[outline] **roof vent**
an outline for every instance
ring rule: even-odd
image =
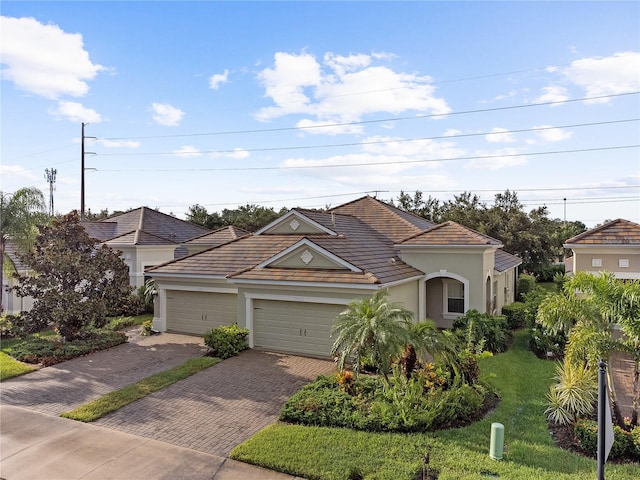
[[[396,263],[396,259],[392,257],[391,259],[390,257],[388,261],[390,265],[391,263],[392,265]]]

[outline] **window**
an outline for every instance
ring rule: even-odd
[[[592,267],[602,267],[602,259],[598,258],[593,258],[591,264],[592,262]]]
[[[621,258],[620,258],[618,263],[620,268],[628,268],[629,266],[629,259]]]
[[[447,313],[457,313],[464,314],[464,284],[458,281],[452,280],[447,281]]]

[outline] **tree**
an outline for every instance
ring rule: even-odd
[[[42,229],[35,242],[34,249],[22,256],[22,260],[31,267],[30,275],[16,275],[20,283],[15,289],[18,295],[34,297],[33,309],[23,314],[21,321],[26,330],[33,330],[52,323],[60,335],[67,341],[81,336],[87,326],[102,327],[106,322],[106,314],[118,311],[131,292],[128,268],[118,253],[105,245],[99,245],[97,240],[90,238],[79,222],[78,212],[72,212]]]
[[[34,187],[18,189],[14,194],[6,194],[0,191],[0,288],[3,288],[5,272],[8,276],[16,269],[12,261],[6,254],[6,245],[8,241],[14,242],[20,251],[24,252],[30,249],[38,232],[38,225],[46,221],[46,206],[42,192]],[[4,307],[0,302],[0,313]]]
[[[205,227],[211,229],[216,229],[228,226],[235,226],[250,231],[256,231],[268,224],[288,211],[283,207],[278,213],[274,209],[251,204],[240,206],[236,209],[224,209],[221,214],[216,212],[210,213],[202,206],[197,204],[190,207],[186,215],[186,219],[191,222]]]
[[[370,356],[374,365],[387,381],[393,357],[398,356],[410,340],[409,326],[413,316],[412,312],[395,303],[389,301],[387,290],[378,290],[372,297],[353,301],[335,319],[331,329],[331,334],[335,339],[331,352],[332,357],[337,355],[338,361],[338,370],[343,371],[347,360],[351,357],[355,372],[357,373],[365,357]]]
[[[583,366],[592,372],[597,372],[599,358],[608,361],[613,350],[622,348],[621,342],[614,336],[613,327],[619,321],[624,324],[626,315],[634,315],[624,305],[625,285],[612,274],[607,272],[597,275],[578,271],[575,276],[571,277],[564,283],[562,292],[548,295],[539,306],[536,321],[553,333],[563,330],[569,334],[565,354],[566,360],[574,369]],[[618,420],[621,421],[610,370],[607,370],[609,391]],[[570,371],[566,364],[565,370]]]

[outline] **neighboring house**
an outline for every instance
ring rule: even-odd
[[[3,313],[12,314],[17,314],[24,310],[27,311],[33,307],[33,299],[30,297],[20,297],[10,288],[16,285],[16,279],[13,278],[13,272],[6,272],[3,276],[2,295],[2,299]],[[28,273],[28,268],[20,261],[16,246],[9,240],[5,246],[5,252],[12,262],[15,268],[15,272],[24,275]]]
[[[143,286],[145,280],[144,271],[148,268],[178,258],[187,254],[187,249],[179,244],[184,242],[212,232],[205,228],[146,207],[142,207],[124,213],[115,215],[103,220],[94,222],[81,222],[89,236],[95,238],[114,249],[122,251],[123,259],[129,268],[131,285],[137,287]]]
[[[233,226],[226,226],[218,229],[212,232],[204,234],[183,243],[183,246],[186,247],[189,255],[201,252],[212,247],[218,246],[222,244],[230,242],[246,236],[251,235],[251,233],[243,229]]]
[[[367,196],[325,212],[301,209],[293,209],[257,232],[146,271],[155,280],[158,294],[153,328],[200,335],[216,326],[234,323],[249,329],[249,346],[279,351],[327,357],[331,347],[330,329],[334,318],[354,299],[369,297],[378,289],[388,289],[392,301],[399,302],[414,313],[416,319],[432,318],[441,327],[450,327],[453,319],[470,309],[493,313],[514,300],[514,287],[520,259],[501,250],[499,241],[452,222],[438,225]]]
[[[617,278],[624,279],[640,279],[640,225],[624,219],[617,219],[582,233],[569,239],[565,242],[564,247],[572,250],[573,256],[565,259],[565,269],[568,274],[580,271],[595,273],[606,271],[614,273]]]

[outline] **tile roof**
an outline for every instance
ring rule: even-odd
[[[340,282],[363,284],[378,283],[382,284],[414,277],[423,273],[401,261],[391,240],[356,218],[345,215],[333,215],[329,213],[304,211],[315,221],[324,225],[332,225],[339,235],[321,234],[302,235],[298,234],[271,234],[251,235],[192,256],[149,270],[150,273],[177,274],[205,274],[225,276],[236,279]],[[330,252],[337,257],[364,271],[360,273],[336,269],[294,269],[266,267],[257,269],[256,266],[266,261],[305,238],[317,246]]]
[[[349,203],[333,208],[328,211],[351,216],[358,218],[379,232],[396,242],[400,242],[406,238],[415,235],[437,224],[373,198],[369,196],[366,196]]]
[[[640,245],[640,225],[630,221],[622,219],[616,219],[582,233],[567,240],[564,245]]]
[[[200,245],[213,247],[250,235],[251,233],[241,228],[233,226],[226,226],[209,233],[202,234],[183,243],[187,245]]]
[[[337,207],[326,212],[302,209],[294,209],[298,214],[327,229],[330,233],[305,234],[301,233],[268,233],[268,227],[261,233],[247,235],[196,254],[146,270],[152,275],[202,275],[239,280],[281,282],[313,282],[364,285],[393,283],[423,275],[421,271],[403,262],[398,255],[397,244],[406,239],[403,245],[439,245],[444,241],[448,244],[464,245],[501,246],[499,241],[452,222],[438,225],[411,214],[406,214],[398,209],[370,197],[366,197],[341,207]],[[270,267],[268,261],[304,240],[330,253],[344,262],[359,268],[360,273],[338,267],[334,269]],[[514,267],[521,262],[519,258],[499,250],[496,257],[497,269]]]
[[[417,234],[403,241],[400,245],[425,246],[498,246],[503,245],[500,241],[471,229],[452,221],[447,222],[434,226],[428,230]]]
[[[210,232],[211,231],[205,228],[146,207],[142,207],[120,214],[118,214],[97,222],[80,222],[90,236],[104,242],[135,231],[141,231],[145,233],[165,240],[166,244],[180,243]],[[136,237],[127,237],[133,242]]]
[[[506,252],[501,249],[497,249],[495,253],[495,261],[494,268],[499,272],[503,272],[522,264],[522,260],[521,258]]]
[[[108,245],[125,245],[148,246],[173,245],[179,245],[175,242],[140,230],[129,232],[110,239],[104,242]]]
[[[274,235],[256,236],[252,235],[177,260],[146,270],[150,273],[204,275],[224,277],[250,268],[275,255],[296,243],[304,237],[299,235]]]

